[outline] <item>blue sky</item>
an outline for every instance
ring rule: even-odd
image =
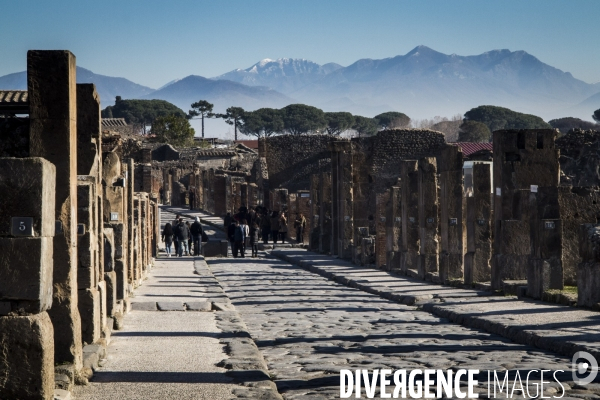
[[[213,77],[236,68],[246,68],[263,58],[305,58],[319,63],[336,62],[345,66],[361,58],[384,58],[406,53],[420,43],[447,54],[472,55],[495,49],[525,50],[546,63],[573,74],[577,78],[590,83],[600,82],[600,23],[600,0],[504,0],[500,1],[468,0],[359,1],[355,0],[247,1],[112,0],[92,1],[2,0],[0,4],[1,56],[0,75],[26,70],[27,49],[69,49],[76,55],[78,65],[104,75],[124,77],[155,89],[171,80],[192,74]]]

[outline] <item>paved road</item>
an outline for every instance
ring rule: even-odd
[[[287,399],[307,398],[314,399],[331,399],[339,397],[339,369],[452,369],[465,368],[486,371],[479,376],[481,397],[485,397],[488,388],[481,381],[487,381],[487,370],[512,370],[511,380],[517,369],[521,372],[540,369],[565,370],[560,376],[561,382],[571,380],[570,359],[533,348],[513,343],[503,337],[459,326],[420,310],[416,307],[398,304],[364,292],[341,285],[282,261],[266,258],[264,254],[258,259],[207,259],[211,269],[245,322],[255,342],[263,354],[280,393]],[[564,397],[598,398],[593,392],[563,383],[568,390]],[[560,388],[555,382],[552,386],[545,385],[545,395],[562,395]],[[540,375],[533,373],[530,380],[531,394],[536,393],[532,377]],[[513,398],[522,398],[516,390]]]

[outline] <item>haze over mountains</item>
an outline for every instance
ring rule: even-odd
[[[381,112],[393,110],[404,112],[412,118],[430,118],[437,115],[449,117],[480,105],[495,105],[537,115],[547,120],[560,117],[572,116],[590,120],[592,112],[600,107],[600,84],[588,84],[567,73],[546,64],[524,51],[495,50],[473,56],[447,55],[419,45],[407,54],[379,60],[361,59],[346,67],[333,63],[321,65],[302,59],[265,59],[246,69],[237,69],[210,79],[194,75],[174,80],[156,91],[123,78],[116,78],[99,75],[80,67],[77,71],[77,82],[95,82],[104,106],[113,104],[115,95],[130,98],[165,99],[188,111],[191,103],[203,99],[214,103],[216,111],[221,112],[230,106],[240,106],[248,110],[264,107],[281,107],[293,103],[303,103],[316,106],[327,111],[346,111],[365,116],[373,116]],[[25,71],[0,77],[0,89],[26,89]]]

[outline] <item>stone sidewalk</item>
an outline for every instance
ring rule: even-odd
[[[271,251],[272,255],[299,266],[307,270],[343,284],[402,304],[417,305],[423,310],[470,328],[481,329],[510,339],[517,343],[531,345],[567,356],[571,356],[581,350],[589,352],[600,360],[600,313],[589,310],[530,300],[521,299],[511,296],[496,296],[488,292],[457,288],[432,283],[371,268],[361,267],[336,258],[299,249],[282,249]]]
[[[161,252],[147,278],[131,298],[131,312],[124,317],[124,330],[113,332],[112,341],[107,350],[107,356],[101,362],[88,386],[76,386],[73,393],[75,399],[209,399],[213,400],[243,398],[282,399],[271,380],[263,358],[250,336],[244,323],[202,257],[166,258]],[[162,210],[163,221],[173,219],[174,215]]]

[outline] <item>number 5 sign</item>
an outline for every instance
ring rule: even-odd
[[[12,220],[11,231],[11,235],[16,236],[33,236],[33,218],[29,217],[13,217]]]

